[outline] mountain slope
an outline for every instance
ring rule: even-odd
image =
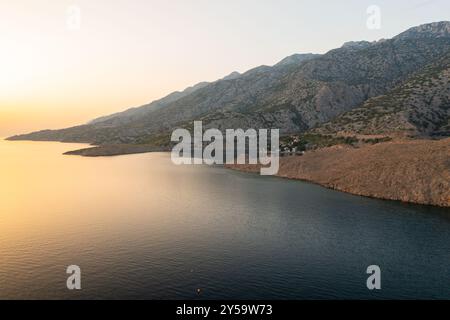
[[[137,109],[131,109],[122,113],[94,120],[93,124],[100,124],[108,126],[113,125],[113,126],[126,124],[132,121],[129,120],[137,120],[145,118],[150,112],[158,110],[194,93],[199,89],[217,84],[223,84],[229,81],[238,79],[242,77],[247,78],[255,77],[262,74],[273,72],[272,70],[277,69],[284,70],[289,66],[294,66],[317,57],[321,55],[307,54],[296,54],[284,59],[272,68],[267,66],[261,66],[248,71],[243,76],[237,72],[234,72],[227,76],[219,80],[212,83],[204,82],[180,92],[175,92],[160,100],[154,102],[149,105],[141,107]]]
[[[450,25],[448,21],[442,21],[421,25],[417,27],[411,28],[395,37],[395,39],[409,39],[418,38],[416,39],[429,38],[433,39],[440,38],[446,38],[450,36]]]
[[[102,117],[93,120],[88,124],[100,124],[100,123],[112,125],[122,125],[133,121],[143,117],[150,112],[161,108],[198,90],[210,84],[207,82],[202,82],[188,88],[181,92],[174,92],[159,100],[154,101],[149,104],[139,107],[135,108],[131,108],[125,111]]]
[[[279,177],[304,180],[316,183],[329,188],[363,196],[422,204],[450,207],[450,138],[435,141],[425,140],[397,141],[356,148],[337,146],[306,153],[303,157],[281,157],[280,163]],[[238,170],[254,172],[259,172],[259,165],[232,165],[231,167]]]
[[[450,53],[441,59],[429,65],[412,77],[408,81],[387,94],[369,100],[362,106],[340,116],[330,122],[313,131],[321,133],[331,133],[377,135],[431,136],[450,136]]]
[[[283,59],[274,66],[276,67],[292,65],[298,65],[305,61],[320,57],[320,54],[315,54],[310,53],[306,54],[294,54]]]
[[[344,113],[360,106],[369,99],[388,93],[430,63],[439,59],[450,50],[449,22],[442,22],[413,28],[392,39],[371,43],[365,42],[349,43],[322,56],[294,56],[272,67],[258,67],[243,74],[204,85],[185,95],[179,96],[161,106],[146,108],[144,113],[108,118],[85,125],[61,130],[47,131],[12,137],[11,139],[51,140],[77,142],[88,142],[98,144],[149,143],[163,136],[168,140],[170,131],[179,126],[189,127],[193,120],[204,120],[206,127],[231,128],[279,128],[285,133],[302,132],[329,121]]]

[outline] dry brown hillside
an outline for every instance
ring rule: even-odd
[[[450,139],[436,141],[428,140],[398,141],[357,148],[338,146],[310,152],[301,157],[289,157],[281,158],[279,176],[294,179],[301,179],[317,183],[326,187],[359,195],[422,204],[427,204],[450,207]],[[255,166],[233,166],[233,169],[245,171],[255,171],[259,169]]]

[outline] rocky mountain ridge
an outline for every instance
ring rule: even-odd
[[[388,93],[368,100],[362,106],[343,114],[312,131],[324,134],[340,134],[347,135],[351,134],[400,136],[409,137],[450,137],[450,53],[430,64],[399,86]]]
[[[272,67],[261,66],[241,74],[234,73],[229,77],[210,83],[201,83],[182,92],[176,92],[162,99],[145,106],[95,120],[85,125],[59,130],[48,130],[11,137],[10,140],[53,140],[67,142],[85,142],[101,145],[128,144],[147,144],[166,145],[173,128],[182,127],[189,128],[194,120],[204,120],[204,127],[229,128],[278,128],[285,134],[308,131],[362,106],[369,101],[389,94],[427,66],[440,59],[450,52],[450,22],[440,22],[412,28],[394,38],[376,42],[360,42],[348,43],[323,55],[294,55],[283,60]]]

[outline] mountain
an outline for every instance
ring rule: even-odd
[[[338,133],[345,134],[386,135],[400,135],[412,137],[443,137],[450,136],[450,53],[432,63],[414,75],[410,79],[387,94],[370,99],[360,107],[344,114],[314,130],[319,133],[334,134]]]
[[[372,45],[373,43],[366,41],[351,41],[343,44],[342,48],[353,49],[363,49],[368,47]]]
[[[141,107],[130,109],[124,112],[118,113],[108,116],[99,118],[92,121],[91,124],[97,124],[101,123],[104,125],[122,125],[145,117],[148,113],[161,108],[180,99],[189,95],[199,89],[201,89],[212,83],[209,82],[202,82],[192,87],[190,87],[181,92],[174,92],[163,98]],[[313,54],[296,54],[282,60],[277,66],[283,66],[297,64],[309,60],[318,56]],[[260,66],[262,67],[255,68],[247,72],[246,76],[251,75],[249,74],[255,75],[271,68],[267,66]],[[223,78],[216,81],[225,81],[237,79],[243,75],[236,71]]]
[[[87,142],[100,145],[123,144],[167,144],[172,130],[178,127],[191,128],[193,120],[204,120],[204,127],[229,128],[280,128],[283,134],[304,132],[328,122],[379,97],[388,96],[432,63],[438,61],[450,51],[450,22],[439,22],[412,28],[392,39],[375,42],[354,42],[348,43],[323,55],[294,55],[284,59],[272,67],[263,66],[210,83],[203,83],[179,93],[174,93],[162,99],[145,106],[95,120],[85,125],[59,130],[48,130],[12,137],[11,140],[52,140],[70,142]]]
[[[139,119],[146,116],[149,112],[157,110],[162,108],[180,99],[193,93],[199,89],[203,88],[210,84],[210,82],[201,82],[193,86],[187,88],[181,92],[177,91],[170,94],[161,99],[154,101],[149,104],[139,107],[135,108],[131,108],[125,111],[102,117],[93,120],[88,124],[93,124],[93,125],[102,123],[115,126],[119,125],[123,125]],[[240,76],[240,73],[236,72],[232,72],[232,73],[225,77],[220,80],[231,80],[236,78]]]
[[[441,38],[448,38],[450,35],[450,23],[447,21],[443,21],[437,22],[422,25],[417,27],[411,28],[395,37],[394,39],[400,39],[398,40],[409,39],[419,39],[428,38],[432,39]]]
[[[206,86],[210,83],[207,82],[202,82],[187,88],[181,92],[178,91],[174,92],[159,100],[154,101],[149,104],[139,107],[135,108],[131,108],[125,111],[102,117],[92,120],[89,124],[95,125],[101,123],[108,123],[111,125],[122,125],[133,121],[146,116],[150,112],[164,107],[165,106]],[[227,77],[231,77],[231,75]]]
[[[303,62],[317,58],[321,55],[317,54],[307,53],[309,54],[294,54],[285,58],[275,65],[276,66],[280,66],[297,65]]]

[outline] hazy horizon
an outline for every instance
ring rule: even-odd
[[[41,129],[66,127],[86,122],[96,117],[142,105],[202,81],[214,81],[234,71],[242,72],[260,65],[271,65],[294,53],[324,53],[348,41],[361,40],[372,41],[391,37],[413,26],[436,21],[448,20],[450,4],[442,0],[390,1],[365,1],[347,0],[344,4],[333,1],[234,1],[223,3],[199,0],[195,2],[176,0],[166,3],[162,1],[117,1],[113,3],[102,0],[93,3],[86,0],[70,1],[43,0],[37,1],[18,0],[13,3],[0,3],[0,37],[2,45],[0,58],[0,137]],[[372,4],[381,8],[381,29],[367,29],[367,9]],[[80,10],[80,24],[73,26],[74,11]]]

